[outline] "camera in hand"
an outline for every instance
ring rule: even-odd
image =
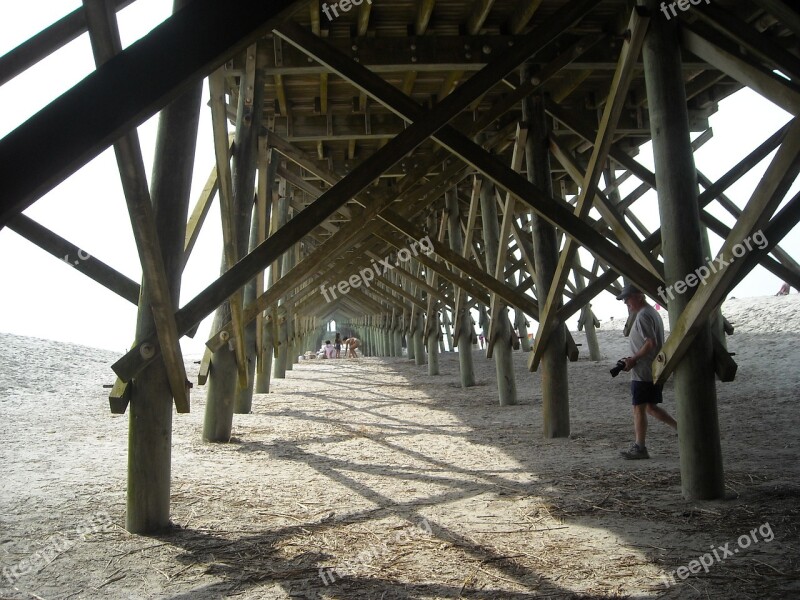
[[[610,369],[610,373],[612,377],[617,377],[621,371],[625,369],[626,364],[624,360],[621,359],[616,362],[616,365]]]

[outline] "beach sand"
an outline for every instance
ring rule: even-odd
[[[798,462],[800,295],[729,300],[722,309],[737,330],[727,343],[740,368],[734,383],[717,383],[718,407],[728,498],[715,502],[693,502],[682,499],[676,433],[652,419],[648,435],[649,461],[623,461],[618,453],[633,440],[627,375],[612,379],[607,370],[628,351],[618,323],[604,323],[598,334],[604,361],[589,362],[582,333],[573,334],[581,347],[581,360],[569,365],[571,437],[557,440],[542,439],[540,374],[526,372],[527,354],[515,353],[519,406],[498,407],[493,362],[475,350],[477,387],[461,389],[456,354],[440,356],[441,375],[434,378],[405,358],[302,361],[282,380],[273,380],[272,394],[255,396],[252,415],[234,415],[234,439],[228,444],[207,444],[200,440],[206,388],[194,386],[191,415],[174,415],[172,475],[172,530],[156,537],[131,536],[124,529],[128,417],[109,414],[107,396],[116,353],[0,333],[0,568],[0,598],[277,598],[492,598],[800,598],[800,467]],[[668,584],[664,576],[727,544],[731,552],[698,573]],[[671,382],[666,385],[664,408],[676,414]],[[187,370],[195,383],[198,365],[187,358]]]

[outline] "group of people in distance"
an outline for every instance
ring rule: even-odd
[[[337,332],[333,345],[330,340],[326,340],[318,353],[318,357],[325,359],[341,358],[341,349],[344,344],[346,358],[358,358],[356,350],[360,345],[360,340],[352,336],[342,339],[341,334]]]

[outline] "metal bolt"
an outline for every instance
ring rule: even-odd
[[[223,342],[227,342],[230,338],[230,333],[227,331],[221,331],[219,335],[220,340]]]
[[[143,343],[140,347],[139,351],[142,358],[147,359],[153,358],[155,355],[155,348],[153,344],[147,343]]]

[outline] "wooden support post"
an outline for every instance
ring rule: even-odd
[[[394,314],[393,329],[394,356],[402,359],[403,353],[402,349],[403,337],[402,330],[403,322],[403,315],[399,310]]]
[[[439,341],[441,329],[437,304],[433,296],[429,294],[426,313],[427,317],[426,328],[424,334],[427,343],[428,359],[428,375],[439,375]],[[438,286],[436,272],[431,269],[426,269],[426,282],[430,287],[437,288]],[[428,217],[427,222],[427,229],[430,235],[436,231],[436,220],[435,213],[431,213]],[[438,243],[442,243],[446,229],[446,223],[444,217],[441,222],[437,238]]]
[[[133,534],[150,534],[169,526],[171,458],[172,400],[164,363],[154,360],[135,380],[130,401],[126,529]],[[160,115],[152,180],[153,211],[174,309],[177,309],[183,265],[185,231],[190,199],[193,163],[199,117],[202,86],[199,80],[164,109]],[[137,339],[153,330],[154,324],[146,285],[140,304],[136,329]],[[176,2],[175,9],[179,9],[184,2]]]
[[[277,328],[277,340],[278,346],[274,357],[273,366],[273,378],[278,379],[284,379],[286,376],[286,361],[288,354],[287,350],[289,334],[286,314],[283,314],[278,317]]]
[[[426,361],[424,337],[424,322],[423,311],[413,306],[412,310],[413,334],[414,354],[415,364],[418,366],[424,365]],[[420,275],[421,266],[419,262],[415,262],[413,269],[415,275]],[[419,295],[419,288],[415,285],[415,295]]]
[[[214,128],[224,236],[224,265],[230,269],[238,258],[247,254],[249,246],[257,241],[258,234],[257,223],[251,228],[257,159],[257,139],[261,121],[261,110],[255,109],[263,104],[263,76],[257,67],[256,45],[247,49],[245,71],[241,78],[232,169],[227,154],[227,117],[225,113],[223,75],[219,70],[209,79],[214,119]],[[239,290],[218,309],[214,324],[226,322],[229,312],[237,329],[229,341],[229,345],[216,350],[212,356],[203,432],[203,439],[210,442],[228,442],[231,434],[234,413],[250,413],[255,371],[255,320],[245,329],[242,319],[245,292]],[[256,282],[254,278],[245,285],[249,298],[254,299]]]
[[[519,337],[520,348],[523,352],[527,352],[531,351],[531,346],[529,338],[528,339],[527,320],[525,315],[520,309],[515,309],[515,327]]]
[[[587,303],[582,309],[578,325],[578,330],[585,329],[585,333],[591,361],[601,361],[601,355],[596,330],[597,320],[591,309],[591,304]],[[577,288],[580,292],[586,288],[583,274],[576,269],[575,274]]]
[[[697,206],[698,184],[691,145],[681,62],[681,54],[676,23],[661,19],[653,19],[643,45],[643,58],[656,170],[656,178],[661,221],[666,283],[670,285],[682,280],[705,262],[702,252],[699,212]],[[725,490],[717,409],[711,333],[706,324],[675,370],[674,387],[677,406],[682,491],[687,499],[718,499],[723,497]],[[690,291],[669,301],[670,322],[677,323],[692,295]],[[658,0],[646,0],[646,6],[655,14],[658,10]]]
[[[432,297],[428,297],[428,302],[427,317],[423,336],[427,344],[427,352],[428,374],[430,376],[439,375],[439,353],[438,340],[440,333],[440,329],[439,314],[435,302]],[[435,271],[427,268],[426,278],[429,285],[435,285],[436,281]],[[429,232],[430,230],[431,218],[429,218]]]
[[[279,317],[278,324],[278,344],[277,351],[273,365],[273,378],[278,379],[282,379],[286,377],[288,349],[288,326],[286,322],[286,315]],[[285,181],[281,180],[279,188],[279,196],[277,204],[277,224],[278,228],[283,228],[288,219],[289,202],[286,196],[286,190]],[[286,274],[285,264],[282,259],[275,260],[274,267],[279,277]],[[284,306],[282,299],[278,306]]]
[[[514,373],[511,340],[513,332],[506,308],[504,304],[495,311],[496,318],[494,322],[490,323],[490,330],[484,329],[487,345],[492,345],[492,353],[495,363],[499,400],[501,406],[517,404],[517,393]],[[491,273],[497,266],[500,233],[494,184],[484,180],[480,192],[480,201],[483,232],[486,254],[486,270]],[[498,303],[503,301],[498,297]]]
[[[569,411],[569,385],[565,350],[567,342],[565,324],[556,318],[553,322],[549,344],[543,349],[541,365],[542,369],[541,380],[543,420],[543,431],[545,438],[568,437],[570,432]],[[525,153],[528,179],[544,190],[549,196],[553,194],[549,155],[549,125],[544,106],[544,97],[540,94],[536,94],[522,102],[523,119],[528,121],[530,129]],[[559,263],[559,255],[555,228],[533,212],[530,216],[532,230],[537,296],[541,303],[552,294],[551,286],[559,284],[555,279]],[[554,313],[559,305],[554,305],[551,309]],[[529,73],[524,72],[523,79],[527,79]]]
[[[451,320],[446,309],[444,307],[442,310],[442,324],[444,328],[444,338],[447,340],[450,350],[448,351],[453,352],[454,350],[452,343],[453,338],[452,335],[451,324]],[[441,351],[444,352],[444,350]]]
[[[265,230],[253,201],[255,191],[259,154],[259,134],[262,124],[265,83],[263,67],[267,60],[266,49],[263,44],[251,46],[246,53],[245,72],[240,89],[238,114],[243,115],[237,128],[232,166],[234,200],[237,212],[237,232],[239,247],[239,256],[244,256],[262,241]],[[257,359],[257,319],[243,324],[247,377],[247,385],[238,391],[234,407],[234,414],[249,414],[252,409],[252,399],[255,382],[255,370]],[[243,295],[244,307],[252,304],[261,292],[258,288],[258,278],[253,278],[245,286]],[[250,233],[249,240],[246,234],[249,229]]]
[[[218,69],[208,77],[212,123],[219,190],[223,238],[223,261],[220,274],[225,273],[235,265],[239,259],[235,216],[236,212],[229,152],[229,142],[227,126],[228,119],[225,100],[224,73],[222,69]],[[215,371],[221,375],[228,372],[221,365],[230,361],[218,362],[222,359],[220,355],[224,350],[224,346],[228,346],[234,351],[238,386],[243,389],[247,384],[246,355],[244,344],[242,319],[243,301],[242,289],[236,288],[226,301],[220,304],[217,312],[229,313],[233,329],[221,350],[217,349],[211,361],[220,363]],[[205,410],[207,414],[214,414],[214,410],[210,413],[208,403]],[[215,322],[226,323],[215,315]],[[215,375],[211,374],[209,378],[213,381]],[[220,382],[219,388],[227,387]],[[240,114],[236,120],[239,125]]]
[[[262,319],[262,341],[261,358],[262,370],[257,373],[255,393],[269,393],[274,347],[274,342],[272,316],[268,315]]]
[[[271,213],[271,204],[272,178],[270,170],[272,161],[273,152],[267,149],[266,138],[259,135],[258,146],[258,175],[257,188],[256,215],[258,226],[258,245],[265,240],[270,227]],[[256,321],[256,330],[257,334],[256,345],[257,359],[256,370],[255,393],[268,393],[271,364],[272,341],[263,311],[259,311]],[[267,284],[266,277],[266,269],[257,275],[256,284],[256,292],[258,296],[264,293]]]

